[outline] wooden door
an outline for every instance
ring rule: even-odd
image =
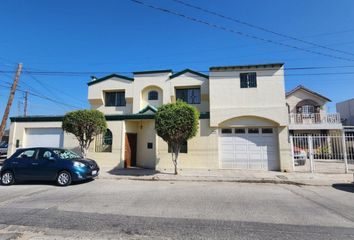
[[[125,163],[124,161],[125,168],[130,168],[128,167],[136,166],[136,152],[137,138],[137,134],[133,133],[126,133],[125,138]]]

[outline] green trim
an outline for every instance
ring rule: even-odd
[[[64,116],[29,116],[27,117],[11,117],[10,120],[12,122],[59,122],[63,120]],[[120,115],[106,115],[105,117],[107,121],[112,121],[131,120],[149,119],[153,119],[155,118],[155,114],[124,114]],[[201,112],[200,115],[200,119],[210,119],[210,113],[208,112]]]
[[[210,119],[210,112],[201,112],[200,115],[199,119]]]
[[[142,114],[150,110],[151,111],[155,113],[157,112],[157,108],[153,107],[155,106],[147,105],[146,107],[139,111],[139,114]]]
[[[150,74],[161,73],[172,72],[172,70],[170,69],[164,69],[166,70],[161,70],[145,71],[140,71],[134,72],[132,73],[136,75],[141,74]]]
[[[119,78],[130,81],[134,81],[134,79],[126,76],[116,74],[112,74],[107,76],[106,76],[95,80],[87,83],[88,86],[90,86],[97,83],[101,82],[114,77]]]
[[[129,115],[107,115],[106,118],[107,121],[115,121],[128,120],[132,120],[149,119],[153,119],[155,118],[155,114],[131,114]]]
[[[53,122],[62,121],[64,117],[65,116],[30,116],[26,117],[11,117],[10,120],[12,122]]]
[[[211,71],[220,71],[227,70],[242,69],[259,68],[265,68],[270,67],[272,68],[277,67],[281,67],[285,64],[283,63],[269,63],[265,64],[259,64],[247,65],[229,66],[213,66],[208,69]]]
[[[188,72],[193,74],[196,75],[197,75],[204,78],[209,78],[209,76],[201,73],[199,72],[194,71],[190,69],[186,69],[179,72],[175,73],[169,77],[171,78],[169,79],[172,79]]]

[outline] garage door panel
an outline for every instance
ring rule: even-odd
[[[221,166],[224,168],[256,169],[266,169],[273,170],[278,167],[277,158],[277,153],[276,134],[247,134],[228,134],[227,137],[220,136]]]
[[[60,128],[27,128],[25,131],[25,147],[63,147],[63,139],[64,141],[63,130]]]

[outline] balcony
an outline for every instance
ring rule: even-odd
[[[341,121],[339,113],[329,114],[316,113],[310,114],[300,114],[290,113],[289,116],[289,129],[291,130],[312,129],[316,130],[323,129],[341,129],[342,127]]]

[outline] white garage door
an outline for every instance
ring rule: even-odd
[[[63,130],[59,128],[27,128],[25,132],[25,141],[24,143],[25,147],[59,147],[59,148],[63,147]]]
[[[252,169],[277,170],[279,167],[278,161],[277,140],[274,128],[223,128],[220,132],[220,160],[222,169],[223,168]]]

